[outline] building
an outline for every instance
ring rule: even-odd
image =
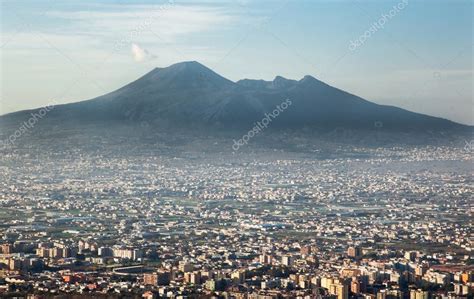
[[[429,292],[421,290],[411,290],[410,293],[410,299],[429,299]]]
[[[0,253],[5,254],[9,254],[13,253],[13,245],[11,244],[2,244],[0,247]]]
[[[406,251],[404,255],[405,259],[406,259],[413,262],[414,261],[415,261],[417,256],[417,252],[415,251]]]
[[[428,266],[425,264],[420,264],[422,265],[418,265],[415,269],[415,275],[420,276],[426,275],[425,274],[428,269]]]
[[[345,278],[356,277],[361,275],[361,270],[357,269],[342,269],[341,272],[341,276]]]
[[[184,277],[184,281],[187,283],[196,285],[201,283],[201,276],[200,272],[185,272]]]
[[[333,279],[335,278],[329,277],[322,277],[321,280],[321,287],[328,289],[329,289],[331,285],[333,285],[335,280]]]
[[[98,249],[98,255],[102,257],[112,257],[114,254],[114,252],[112,248],[108,247],[101,247],[99,248]]]
[[[206,281],[205,286],[206,289],[212,291],[220,291],[224,289],[225,285],[225,281],[220,279],[218,280],[214,279],[210,279]]]
[[[461,281],[466,284],[466,283],[470,282],[474,282],[474,272],[466,272],[461,274]]]
[[[345,284],[336,284],[335,287],[335,292],[338,299],[348,299],[349,297],[349,289],[347,285]]]
[[[72,252],[70,248],[66,247],[55,247],[51,249],[50,248],[49,256],[52,258],[67,258],[72,256]]]
[[[146,291],[142,296],[142,298],[147,299],[153,299],[158,298],[158,296],[152,292],[150,291]]]
[[[244,282],[245,278],[245,271],[239,270],[237,271],[236,271],[231,274],[231,278],[234,284],[240,284]]]
[[[355,279],[354,278],[351,282],[351,292],[355,294],[356,294],[360,293],[361,289],[360,291],[360,283]]]
[[[273,260],[272,256],[267,254],[261,254],[259,257],[259,262],[262,264],[266,264],[264,265],[271,264],[272,264]]]
[[[179,271],[184,272],[192,272],[194,270],[194,266],[190,263],[186,261],[180,261],[178,267]]]
[[[355,246],[353,247],[349,247],[347,251],[347,255],[350,257],[354,258],[358,258],[362,256],[362,251],[360,247]]]
[[[144,274],[144,284],[147,285],[159,286],[162,285],[167,285],[170,283],[171,279],[171,272],[164,270],[160,270],[154,273],[148,273]]]
[[[312,252],[312,247],[310,246],[303,246],[300,250],[300,254],[304,256],[307,256],[311,254]]]
[[[286,255],[282,257],[282,264],[285,266],[291,267],[292,266],[294,261],[293,257],[289,255]]]
[[[143,254],[141,250],[137,249],[118,248],[114,248],[113,251],[113,256],[116,257],[124,259],[135,260],[133,261],[141,259],[143,256]]]
[[[463,296],[470,295],[471,293],[468,285],[464,285],[457,283],[458,284],[454,284],[454,293],[457,295]]]
[[[50,248],[46,248],[42,247],[36,249],[36,253],[39,257],[48,258],[50,257]]]
[[[380,290],[377,294],[377,299],[402,299],[403,297],[403,295],[401,291],[396,289],[382,289],[384,290]]]

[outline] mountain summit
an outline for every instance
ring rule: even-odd
[[[311,76],[306,76],[298,81],[276,76],[273,81],[243,79],[237,82],[233,82],[221,76],[205,66],[195,61],[176,63],[166,68],[156,68],[135,81],[115,91],[91,100],[58,106],[48,113],[48,122],[63,126],[107,122],[116,122],[121,123],[146,121],[147,123],[164,122],[178,125],[182,127],[199,125],[218,128],[251,127],[287,99],[291,100],[292,105],[271,122],[274,129],[330,128],[373,129],[375,124],[387,130],[431,130],[464,129],[468,127],[443,119],[411,112],[399,108],[376,104],[326,84]],[[0,124],[4,125],[22,123],[34,110],[12,113],[0,117]]]
[[[233,82],[219,75],[210,69],[195,61],[188,61],[175,64],[165,68],[157,68],[147,74],[131,84],[136,88],[153,88],[164,90],[189,89],[198,88],[196,89],[213,88],[224,88],[232,86]]]

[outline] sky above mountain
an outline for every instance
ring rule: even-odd
[[[277,75],[297,79],[309,74],[325,82],[377,103],[394,105],[414,111],[442,117],[468,124],[474,124],[472,96],[472,53],[473,40],[472,23],[473,1],[432,1],[321,1],[317,0],[299,1],[288,0],[262,1],[242,0],[220,1],[108,1],[6,0],[1,2],[1,85],[0,114],[56,103],[64,103],[87,99],[109,92],[130,82],[156,67],[164,67],[179,61],[197,60],[229,79],[236,81],[243,78],[273,79]]]

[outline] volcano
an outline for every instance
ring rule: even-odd
[[[292,80],[278,76],[272,81],[245,79],[235,82],[225,78],[198,62],[192,61],[177,63],[165,68],[156,68],[135,81],[117,90],[90,100],[55,106],[41,123],[79,127],[85,124],[106,124],[112,128],[114,123],[123,123],[146,122],[151,125],[164,122],[182,127],[200,126],[223,129],[241,127],[250,127],[286,100],[290,100],[292,105],[272,121],[271,129],[334,128],[371,129],[375,126],[390,131],[451,130],[464,130],[470,127],[444,119],[412,112],[396,107],[376,104],[322,82],[311,76],[306,76],[300,80]],[[16,127],[39,109],[11,113],[0,117],[0,124],[3,128]]]

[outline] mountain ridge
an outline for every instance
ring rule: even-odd
[[[79,124],[92,121],[147,122],[163,121],[192,126],[197,124],[213,127],[249,127],[288,98],[292,101],[291,107],[284,111],[272,123],[272,127],[297,129],[302,128],[320,128],[345,127],[359,129],[371,129],[375,126],[388,130],[418,130],[473,129],[471,127],[440,118],[413,112],[396,107],[377,104],[329,85],[309,75],[299,80],[288,79],[277,75],[272,81],[245,79],[234,82],[229,80],[196,61],[186,61],[163,68],[155,68],[141,77],[114,91],[89,100],[55,106],[48,114],[48,120],[54,122]],[[7,114],[0,117],[0,124],[19,122],[22,118],[39,109],[32,109]]]

